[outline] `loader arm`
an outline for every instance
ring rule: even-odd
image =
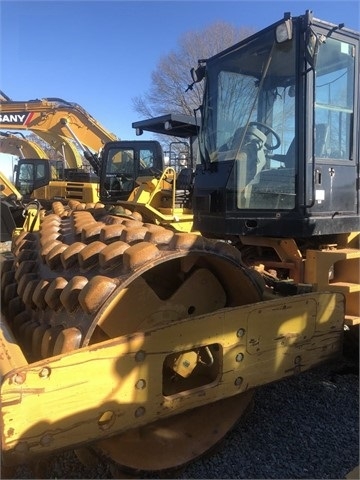
[[[16,196],[16,200],[20,201],[22,198],[22,196],[18,190],[12,182],[0,171],[0,176],[1,194],[2,196],[7,197],[11,195],[15,195]]]

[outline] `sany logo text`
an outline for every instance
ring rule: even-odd
[[[9,125],[13,124],[14,125],[27,125],[30,121],[32,118],[34,114],[34,112],[18,112],[14,113],[12,113],[4,114],[0,113],[0,124],[3,123]]]

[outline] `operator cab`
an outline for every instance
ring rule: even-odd
[[[286,13],[284,19],[201,63],[197,71],[205,76],[206,81],[199,138],[199,146],[201,162],[197,165],[193,203],[195,228],[208,235],[239,235],[306,236],[341,233],[359,229],[359,193],[358,189],[359,153],[358,124],[359,78],[358,63],[359,34],[343,27],[315,19],[309,11],[303,16],[293,18]]]
[[[101,167],[100,198],[103,203],[112,203],[118,200],[127,200],[130,194],[135,189],[137,177],[152,176],[161,175],[164,166],[163,153],[160,143],[156,141],[113,141],[105,144],[102,154]]]
[[[55,160],[32,158],[26,158],[24,159],[20,159],[14,169],[15,177],[15,185],[25,200],[29,200],[34,191],[41,188],[45,188],[51,181],[59,180],[64,178],[64,171],[63,162]]]

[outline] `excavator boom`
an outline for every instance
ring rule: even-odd
[[[98,175],[100,168],[100,161],[97,154],[107,142],[117,140],[116,136],[108,131],[87,112],[80,105],[57,98],[48,98],[25,101],[14,101],[1,92],[0,99],[0,130],[21,130],[33,133],[49,144],[64,160],[62,168],[57,160],[55,167],[38,162],[39,159],[48,159],[48,155],[43,152],[29,141],[23,141],[23,150],[28,146],[26,153],[16,150],[9,151],[9,146],[6,147],[6,153],[12,153],[20,157],[18,168],[17,184],[25,188],[24,192],[32,198],[37,198],[43,201],[51,200],[56,197],[65,199],[74,198],[87,202],[98,202]]]
[[[0,130],[26,130],[31,131],[42,137],[43,133],[50,133],[65,138],[70,138],[76,142],[80,149],[98,152],[106,142],[117,140],[116,136],[112,134],[79,105],[75,103],[56,98],[45,98],[40,99],[25,101],[0,100]],[[82,168],[82,164],[76,158],[76,163],[69,166],[72,168]],[[99,169],[97,164],[93,165],[95,172]]]

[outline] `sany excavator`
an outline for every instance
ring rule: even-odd
[[[12,101],[7,96],[5,101],[0,99],[0,130],[26,130],[31,131],[37,134],[41,137],[43,132],[48,132],[56,134],[61,137],[70,138],[74,140],[78,145],[82,149],[98,152],[107,141],[117,140],[117,136],[109,132],[94,118],[79,105],[75,103],[66,101],[58,98],[48,98],[24,101]],[[83,168],[82,162],[69,166],[72,168]],[[97,165],[93,165],[93,169],[97,169]]]
[[[42,169],[50,170],[41,183],[35,174],[33,179],[28,178],[28,184],[23,186],[21,183],[21,176],[18,172],[22,169],[31,169],[31,167],[21,167],[36,164],[35,159],[44,160],[56,171],[56,176],[53,180],[59,177],[64,178],[72,172],[78,172],[85,173],[81,167],[84,159],[74,142],[70,139],[49,131],[40,132],[32,139],[24,135],[20,132],[14,131],[13,133],[0,131],[0,152],[18,157],[20,159],[13,173],[15,185],[25,195],[32,191],[33,198],[36,194],[41,198],[50,198],[50,193],[44,193],[37,191],[42,185],[48,185],[51,169],[43,167]],[[49,155],[36,139],[37,137],[41,138],[52,150],[57,160],[50,160]],[[39,162],[40,166],[44,162]]]
[[[63,158],[64,162],[46,162],[46,156],[40,160],[38,155],[34,156],[26,156],[19,161],[15,184],[23,195],[42,200],[51,200],[55,198],[66,200],[73,198],[89,202],[98,201],[98,178],[99,164],[91,153],[98,152],[107,141],[116,140],[116,136],[108,131],[79,105],[57,98],[23,101],[14,101],[2,93],[0,104],[0,130],[16,130],[31,131],[55,149]],[[93,172],[89,171],[89,163]],[[89,158],[84,161],[84,156]]]
[[[359,223],[359,32],[315,18],[309,11],[297,18],[287,14],[279,21],[200,64],[193,72],[193,82],[206,80],[199,134],[199,156],[190,197],[196,233],[179,232],[157,220],[152,223],[135,209],[116,216],[106,207],[67,211],[55,202],[52,213],[43,217],[38,232],[23,232],[12,244],[13,257],[2,259],[2,312],[0,336],[2,451],[3,465],[13,465],[69,448],[75,449],[80,459],[95,454],[138,476],[145,472],[171,472],[207,452],[220,441],[246,411],[257,387],[298,374],[339,357],[343,354],[344,327],[351,329],[359,323],[360,276]],[[109,182],[105,192],[113,203],[118,187],[111,189],[113,156],[110,150],[106,166],[103,158],[101,176]],[[156,192],[156,207],[167,209],[171,184],[164,178],[163,188]]]
[[[66,178],[64,172],[73,171],[64,169],[64,161],[70,160],[70,164],[81,163],[81,156],[78,150],[70,140],[44,131],[41,136],[45,137],[54,151],[62,159],[54,160],[48,158],[48,153],[36,142],[25,136],[20,132],[0,132],[0,152],[18,157],[16,164],[12,168],[12,172],[5,175],[4,171],[0,171],[1,203],[1,226],[0,237],[2,242],[11,240],[14,229],[29,226],[38,226],[38,222],[32,222],[39,212],[39,208],[51,204],[53,197],[64,198],[65,192],[69,194],[73,191],[82,199],[88,199],[96,200],[98,195],[98,187],[88,183],[83,187],[78,184],[72,185],[68,182],[57,180]],[[43,205],[40,205],[37,199],[41,199]]]

